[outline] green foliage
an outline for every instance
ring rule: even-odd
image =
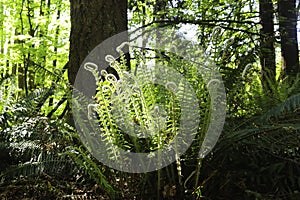
[[[5,1],[0,3],[0,23],[1,41],[0,71],[1,75],[0,82],[0,136],[1,160],[0,171],[1,181],[0,188],[1,198],[20,197],[34,198],[35,195],[45,199],[71,194],[78,187],[87,186],[92,188],[99,176],[89,177],[88,170],[90,166],[81,166],[70,152],[70,146],[79,147],[81,143],[74,129],[65,123],[64,117],[68,116],[70,89],[67,79],[67,70],[70,25],[69,18],[69,2],[59,0],[49,1]],[[45,191],[34,194],[19,187],[18,184],[23,182],[28,182],[30,187],[40,188]],[[56,184],[55,179],[62,180],[61,185],[52,186],[51,183]],[[14,188],[10,191],[6,188],[15,187],[24,192],[18,193]],[[69,188],[64,188],[63,184],[68,185]],[[35,183],[31,180],[36,179]]]
[[[22,182],[23,179],[29,180],[35,177],[38,179],[46,175],[52,179],[60,179],[64,181],[75,182],[76,187],[83,185],[93,187],[93,184],[99,184],[101,191],[106,191],[109,195],[113,195],[111,186],[107,183],[104,176],[94,161],[90,158],[90,154],[81,148],[81,143],[77,134],[72,127],[68,125],[62,120],[51,120],[42,116],[29,116],[24,119],[17,121],[12,121],[11,126],[3,128],[0,133],[1,160],[4,163],[0,165],[1,169],[0,180],[0,188],[5,194],[10,192],[2,188],[10,182]],[[56,195],[65,195],[70,194],[70,188],[64,188],[60,185]],[[44,191],[48,196],[47,198],[52,194],[51,191],[46,192],[49,188]],[[41,179],[38,186],[42,187],[43,182]],[[55,182],[53,181],[46,183],[46,186]]]
[[[0,176],[0,199],[29,198],[54,199],[58,197],[67,198],[83,198],[87,196],[96,199],[95,194],[107,199],[152,199],[156,198],[171,199],[189,199],[298,199],[300,186],[299,113],[300,98],[299,89],[299,77],[288,83],[284,79],[271,86],[272,93],[266,95],[261,89],[259,57],[260,53],[259,17],[257,1],[242,1],[226,0],[205,1],[129,0],[129,28],[155,26],[174,26],[186,36],[191,38],[204,49],[204,53],[214,61],[222,75],[226,89],[228,106],[226,125],[221,137],[213,152],[202,161],[197,159],[200,146],[209,123],[209,115],[210,97],[203,79],[199,77],[194,66],[169,53],[135,51],[131,57],[132,72],[125,72],[126,63],[112,63],[121,79],[131,81],[134,72],[141,76],[151,77],[151,70],[144,67],[150,59],[155,59],[156,63],[174,69],[184,76],[196,93],[199,103],[200,128],[192,132],[196,136],[193,143],[186,153],[169,166],[156,172],[144,174],[132,174],[115,171],[98,162],[84,145],[87,141],[80,141],[78,133],[65,122],[68,117],[70,89],[67,79],[67,70],[70,25],[69,18],[69,1],[55,0],[48,1],[28,0],[17,1],[3,0],[0,4]],[[116,93],[128,86],[119,84],[114,76],[104,72],[96,75],[99,80],[96,97],[97,103],[96,109],[97,121],[104,131],[103,137],[111,154],[111,159],[121,159],[114,148],[118,147],[133,152],[147,152],[156,150],[171,142],[178,131],[182,108],[178,101],[186,94],[183,85],[176,85],[181,97],[175,97],[170,91],[174,85],[165,81],[163,85],[148,83],[139,88],[133,86],[127,88],[128,92],[118,97]],[[125,133],[134,131],[154,136],[149,138],[139,138]],[[89,130],[89,119],[82,119],[81,124],[85,130]],[[114,111],[115,104],[122,105],[125,100],[126,105]],[[140,127],[130,126],[126,122],[133,122]],[[83,106],[87,107],[91,102],[85,102]],[[189,120],[193,122],[194,116],[190,116]],[[145,57],[153,54],[155,58]],[[281,73],[278,65],[277,73]],[[161,118],[157,119],[157,113]]]
[[[262,123],[265,123],[272,118],[279,119],[277,118],[284,117],[289,117],[291,116],[286,116],[289,112],[292,117],[293,115],[293,114],[298,112],[300,105],[300,94],[295,94],[287,99],[282,103],[275,107],[271,109],[261,117]]]
[[[63,68],[67,62],[68,52],[68,39],[70,27],[70,23],[68,17],[69,13],[67,8],[69,3],[59,0],[52,1],[46,4],[46,1],[24,1],[15,2],[9,1],[3,2],[0,6],[2,11],[0,14],[3,18],[0,22],[1,40],[1,45],[0,72],[5,75],[9,74],[14,77],[14,88],[19,90],[19,95],[27,94],[35,89],[39,87],[49,87],[54,80],[53,75],[60,77],[64,75],[58,72],[64,72]]]
[[[206,109],[210,106],[209,95],[204,80],[199,75],[196,67],[172,54],[164,55],[156,53],[157,59],[153,58],[149,58],[144,55],[148,54],[151,55],[151,52],[133,50],[134,52],[131,58],[135,61],[131,63],[132,72],[126,72],[127,67],[124,61],[120,63],[115,61],[110,64],[118,73],[119,82],[114,74],[109,74],[103,70],[101,71],[102,79],[95,70],[94,75],[98,81],[98,88],[95,97],[97,104],[94,108],[97,114],[98,122],[102,132],[92,134],[101,134],[101,138],[105,143],[107,149],[111,160],[117,161],[124,158],[120,158],[118,152],[117,148],[133,152],[149,152],[164,148],[167,144],[171,143],[178,132],[182,118],[180,119],[182,110],[184,109],[191,115],[187,117],[190,126],[186,126],[190,133],[197,136],[188,155],[178,156],[175,163],[159,172],[143,179],[146,184],[154,175],[157,180],[157,187],[158,195],[162,195],[161,191],[165,186],[168,188],[176,185],[178,195],[185,190],[184,179],[182,179],[182,165],[197,159],[204,134],[208,126],[209,113]],[[191,96],[185,82],[177,75],[173,73],[174,69],[184,77],[191,86],[197,97],[203,100],[199,104],[200,110],[188,110],[193,108],[185,105],[189,105]],[[146,63],[153,59],[158,66],[163,65],[168,66],[164,69],[160,68],[151,69],[146,67]],[[89,132],[87,125],[89,122],[83,119],[77,121],[85,132]],[[199,127],[193,115],[195,113],[203,118]],[[174,80],[178,80],[178,84],[170,82],[171,76]],[[187,177],[193,172],[185,171]],[[77,108],[88,106],[88,101],[85,106],[81,104]],[[91,136],[86,135],[86,140],[89,141]],[[87,62],[85,68],[91,68]],[[198,178],[196,174],[192,182]],[[173,90],[177,92],[175,97]],[[129,134],[131,133],[137,134],[137,136]],[[156,79],[159,83],[154,83]],[[197,166],[192,170],[197,170]],[[190,190],[188,195],[192,195]]]
[[[100,187],[103,191],[108,194],[111,199],[116,199],[117,195],[115,190],[111,184],[106,180],[106,175],[104,174],[105,168],[103,167],[102,169],[101,165],[92,158],[91,157],[90,153],[86,151],[83,147],[76,147],[78,148],[73,147],[69,147],[69,151],[66,154],[71,156],[76,164],[79,166],[81,170],[86,172],[92,180],[94,180]]]
[[[206,160],[212,168],[207,166],[203,168],[203,173],[207,173],[211,174],[210,178],[203,181],[205,189],[204,193],[212,198],[216,199],[229,198],[233,193],[240,198],[247,199],[251,199],[256,196],[260,199],[278,199],[282,198],[293,199],[297,199],[297,188],[299,188],[299,175],[300,171],[299,164],[300,159],[299,155],[299,139],[298,135],[299,129],[299,119],[298,114],[292,113],[293,119],[291,122],[288,118],[282,118],[274,121],[268,124],[258,124],[252,119],[244,125],[236,128],[238,130],[234,131],[235,127],[228,127],[210,157],[206,158]],[[219,193],[222,193],[222,198],[214,195]]]
[[[31,117],[26,120],[18,122],[12,122],[13,124],[9,127],[3,128],[0,134],[0,138],[1,144],[5,144],[3,151],[7,153],[3,158],[2,162],[6,164],[1,168],[1,186],[11,180],[18,180],[23,177],[32,177],[47,174],[51,176],[64,176],[65,178],[70,177],[77,173],[78,171],[70,158],[60,155],[60,152],[64,151],[66,145],[72,141],[71,128],[58,122],[51,121],[44,117],[39,116],[37,117]]]

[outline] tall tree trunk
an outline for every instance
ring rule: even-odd
[[[127,18],[127,12],[128,2],[125,0],[70,0],[71,18],[70,52],[69,54],[68,73],[69,83],[74,86],[77,74],[80,69],[80,67],[84,60],[92,50],[106,39],[116,34],[127,30],[128,19]],[[77,81],[75,87],[89,98],[91,98],[96,91],[96,84],[92,74],[85,70],[80,71],[81,81]],[[68,123],[74,126],[75,125],[70,111],[66,116]],[[70,101],[67,105],[71,105]]]
[[[259,3],[259,10],[262,27],[261,31],[260,50],[261,73],[261,80],[264,92],[268,94],[272,92],[273,87],[275,87],[276,83],[276,64],[275,59],[274,36],[274,24],[273,5],[272,0],[260,0]]]
[[[23,64],[18,65],[17,74],[18,72],[18,86],[23,92],[25,89],[26,82],[25,75],[25,58],[24,53],[22,56],[23,60]],[[22,0],[22,1],[19,14],[20,24],[20,28],[15,30],[15,35],[24,35],[24,28],[23,13],[25,9],[25,0]],[[16,43],[20,43],[22,46],[23,49],[24,47],[24,41],[17,40]]]
[[[0,54],[3,54],[4,56],[4,44],[6,41],[6,39],[4,33],[4,17],[1,16],[4,16],[4,3],[0,2],[0,34],[1,32],[0,37]]]
[[[278,0],[278,8],[279,22],[279,26],[281,42],[282,65],[283,71],[283,77],[287,76],[291,78],[297,77],[296,76],[299,71],[299,54],[297,36],[297,23],[296,4],[296,0]]]
[[[127,30],[127,1],[123,0],[88,0],[84,1],[78,0],[70,0],[71,6],[71,27],[70,46],[69,63],[68,76],[70,84],[74,86],[76,75],[82,63],[88,54],[98,45],[103,41],[108,38],[116,34]],[[82,83],[82,88],[86,88],[86,83]],[[88,72],[86,72],[88,76],[92,75]],[[88,86],[94,89],[92,84]]]

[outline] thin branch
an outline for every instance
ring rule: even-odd
[[[259,24],[259,23],[252,21],[245,21],[229,20],[225,19],[211,20],[192,20],[180,19],[177,19],[173,20],[158,20],[151,22],[154,23],[184,23],[197,24],[201,24],[218,23],[229,23],[244,24],[255,25]]]
[[[260,23],[258,23],[249,21],[245,21],[225,20],[186,20],[176,19],[174,20],[157,20],[149,23],[143,26],[142,26],[135,31],[137,31],[139,30],[155,24],[159,24],[159,27],[163,27],[171,25],[184,24],[192,24],[203,25],[212,27],[216,26],[220,26],[222,28],[226,30],[230,30],[234,31],[241,32],[251,35],[255,35],[260,36],[260,34],[246,30],[234,28],[227,26],[216,24],[217,23],[235,23],[253,25],[251,26],[256,25]]]
[[[67,99],[66,95],[64,95],[64,96],[57,104],[54,109],[49,112],[47,116],[49,118],[53,117],[52,116],[58,109]]]

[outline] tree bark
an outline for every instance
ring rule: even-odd
[[[69,63],[68,76],[70,84],[74,86],[76,75],[82,63],[88,54],[98,45],[106,39],[116,34],[127,30],[127,1],[123,0],[89,0],[85,1],[79,0],[70,0],[71,6],[71,27],[70,46]]]
[[[274,24],[273,5],[272,0],[260,0],[259,3],[259,10],[262,28],[260,32],[261,36],[260,37],[260,51],[261,73],[261,80],[264,92],[269,93],[267,94],[271,93],[276,84],[276,64],[275,59],[274,36]]]
[[[296,4],[296,0],[278,0],[279,29],[280,31],[281,46],[282,62],[283,78],[287,76],[288,77],[292,78],[296,77],[297,73],[299,73],[299,54],[297,36],[297,23]]]

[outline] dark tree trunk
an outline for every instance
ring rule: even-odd
[[[299,71],[299,54],[297,36],[297,23],[296,4],[296,0],[278,0],[278,8],[279,22],[279,26],[281,42],[282,63],[283,73],[283,77],[287,76],[291,78],[295,77]]]
[[[260,51],[261,73],[261,80],[264,92],[268,93],[272,92],[273,87],[276,85],[276,77],[275,79],[276,73],[275,53],[274,42],[274,24],[273,5],[272,0],[260,0],[259,3],[259,8],[260,16],[262,27],[261,32]]]
[[[70,47],[69,64],[68,75],[70,84],[73,85],[75,81],[76,75],[82,63],[90,51],[92,50],[99,44],[106,39],[116,34],[127,30],[127,1],[123,0],[88,0],[84,1],[80,0],[70,0],[71,4],[71,26]]]
[[[98,45],[102,43],[106,39],[116,34],[127,30],[127,1],[123,0],[70,0],[71,16],[70,55],[69,56],[68,73],[69,83],[74,86],[76,77],[81,65],[90,52]],[[81,77],[85,77],[80,81],[76,82],[76,89],[84,93],[87,97],[92,98],[91,94],[96,92],[96,84],[91,73],[82,69]],[[69,124],[75,126],[71,112],[67,113],[66,118]],[[71,105],[70,101],[67,105]]]

